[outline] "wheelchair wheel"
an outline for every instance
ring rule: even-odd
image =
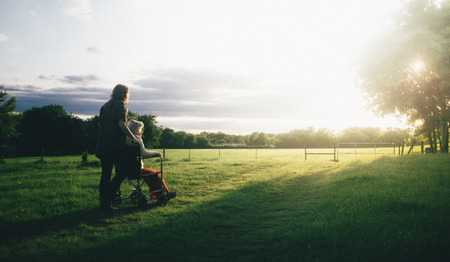
[[[157,199],[157,204],[160,206],[166,205],[167,201],[167,196],[163,195],[160,195]]]
[[[130,197],[131,199],[131,203],[134,204],[138,203],[139,200],[141,196],[135,191],[133,191]]]
[[[147,205],[147,201],[145,197],[144,196],[138,199],[138,207],[142,209],[144,209]]]

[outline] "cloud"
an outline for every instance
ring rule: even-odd
[[[91,15],[92,11],[90,1],[88,0],[66,0],[65,3],[65,11],[64,9],[65,14],[79,19],[84,19],[91,20]]]
[[[64,83],[75,84],[80,84],[84,85],[97,81],[101,80],[99,77],[94,74],[89,74],[91,75],[68,75],[59,80]]]
[[[103,54],[105,53],[104,49],[94,46],[90,46],[92,47],[89,47],[85,50],[88,52],[95,54]]]
[[[58,78],[57,76],[53,75],[39,75],[38,78],[44,80],[57,80],[63,83],[73,84],[77,85],[81,85],[85,86],[101,80],[97,75],[93,74],[88,74],[90,75],[69,75],[65,76],[62,78]]]
[[[5,85],[5,89],[9,95],[14,96],[15,96],[15,94],[29,93],[32,92],[40,92],[42,89],[38,87],[31,85],[24,85],[18,86],[20,85],[11,86],[7,85],[6,87]]]
[[[24,68],[20,66],[10,66],[4,70],[6,71],[4,72],[18,72],[24,70]]]
[[[47,80],[51,80],[56,79],[55,75],[48,76],[46,75],[39,75],[38,78],[40,79]]]
[[[151,96],[159,100],[172,100],[197,103],[214,103],[225,98],[229,98],[237,96],[241,97],[252,91],[260,91],[256,86],[258,82],[251,77],[234,74],[224,73],[212,70],[179,69],[175,68],[162,71],[153,72],[148,76],[133,83],[141,87],[143,92],[151,92]]]
[[[184,117],[227,119],[240,119],[257,118],[261,119],[278,118],[286,118],[293,115],[306,114],[306,110],[302,110],[300,99],[307,100],[287,92],[288,88],[280,86],[275,88],[262,82],[254,76],[228,73],[211,70],[171,68],[171,69],[149,72],[145,77],[133,83],[139,87],[131,88],[129,109],[141,113],[149,113],[164,117]]]
[[[6,35],[0,33],[0,43],[5,42],[9,39],[8,38]]]
[[[103,88],[89,87],[56,88],[46,89],[31,85],[26,85],[22,86],[18,85],[10,86],[6,85],[5,89],[9,96],[15,96],[17,101],[16,106],[18,112],[22,112],[35,107],[40,107],[51,104],[55,104],[62,105],[66,111],[73,114],[88,115],[98,115],[99,109],[109,98],[111,90]]]
[[[158,124],[178,130],[185,130],[196,133],[203,131],[219,131],[231,133],[249,133],[257,131],[278,133],[284,130],[310,126],[335,128],[343,124],[342,116],[346,115],[346,122],[361,119],[358,108],[352,101],[352,95],[347,99],[337,96],[336,92],[326,91],[322,85],[313,85],[306,83],[293,85],[288,82],[264,81],[264,77],[258,78],[252,75],[228,73],[209,69],[166,68],[148,71],[135,81],[127,84],[130,88],[129,110],[141,114],[157,115]],[[62,78],[54,75],[39,75],[40,80],[57,80],[71,85],[67,87],[42,88],[30,85],[17,86],[5,86],[8,94],[17,98],[17,110],[22,112],[33,107],[39,107],[50,104],[62,105],[69,113],[85,116],[98,115],[101,107],[109,98],[113,87],[107,88],[92,87],[99,78],[94,74],[87,75],[67,75]],[[349,109],[353,113],[344,113]]]
[[[130,85],[130,99],[128,105],[128,110],[142,114],[151,114],[157,116],[158,125],[162,125],[170,128],[196,133],[204,131],[212,132],[221,131],[227,133],[250,133],[255,131],[270,133],[277,133],[308,126],[323,127],[334,129],[339,129],[345,124],[356,125],[362,119],[369,123],[374,120],[368,118],[348,102],[349,108],[344,108],[340,105],[336,105],[337,100],[334,94],[327,94],[323,92],[309,93],[305,90],[295,93],[295,87],[281,85],[268,87],[261,83],[252,80],[252,76],[236,75],[208,70],[174,69],[150,72],[144,77]],[[113,87],[106,88],[83,86],[44,88],[32,85],[4,86],[8,94],[17,98],[17,111],[22,112],[33,107],[40,107],[50,104],[62,105],[67,112],[84,117],[98,115],[101,107],[109,98]],[[82,82],[85,77],[67,77],[66,79]],[[41,75],[42,79],[55,77]],[[344,113],[348,109],[353,113]]]

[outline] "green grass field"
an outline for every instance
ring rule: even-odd
[[[182,261],[450,261],[450,156],[446,154],[395,156],[391,154],[342,154],[335,163],[332,155],[312,155],[305,162],[303,150],[228,150],[167,150],[164,165],[165,180],[170,188],[178,192],[178,196],[162,207],[152,205],[142,211],[129,202],[124,202],[118,211],[107,213],[100,211],[98,205],[98,186],[101,170],[97,159],[90,155],[88,164],[81,164],[81,157],[46,157],[47,164],[37,163],[38,158],[6,159],[6,164],[0,164],[1,190],[0,226],[1,230],[0,261],[138,261],[143,260]],[[147,167],[160,168],[157,160],[145,160]]]

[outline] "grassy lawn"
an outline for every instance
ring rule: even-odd
[[[110,213],[101,212],[98,207],[98,186],[101,170],[97,160],[91,155],[89,164],[83,165],[79,156],[46,158],[47,164],[37,163],[35,158],[7,159],[5,164],[0,164],[0,224],[1,230],[0,261],[135,261],[147,259],[170,261],[449,261],[450,255],[450,156],[446,154],[397,156],[389,155],[339,156],[339,162],[330,161],[334,156],[311,156],[305,161],[301,151],[258,151],[252,150],[192,151],[190,157],[187,150],[167,151],[164,166],[165,179],[170,189],[178,191],[178,196],[163,207],[151,206],[143,211],[125,201],[118,211]],[[159,163],[153,160],[146,160],[146,166],[159,169]]]

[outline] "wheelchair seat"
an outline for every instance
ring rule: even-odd
[[[125,168],[127,175],[128,179],[136,179],[140,178],[141,174],[141,156],[140,147],[138,146],[125,146]]]

